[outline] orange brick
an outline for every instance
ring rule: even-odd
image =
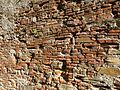
[[[21,19],[21,23],[20,21],[21,25],[25,25],[28,24],[28,19]]]
[[[120,33],[120,30],[112,30],[108,31],[111,33]]]

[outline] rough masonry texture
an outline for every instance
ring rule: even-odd
[[[120,90],[120,0],[0,0],[0,90]]]

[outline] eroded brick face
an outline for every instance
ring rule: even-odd
[[[120,86],[120,82],[119,78],[120,70],[119,71],[120,60],[119,56],[120,52],[120,30],[119,26],[120,8],[120,1],[114,0],[87,0],[83,1],[75,0],[29,0],[27,6],[23,6],[16,9],[20,12],[14,15],[15,20],[15,28],[9,32],[9,30],[6,32],[1,29],[5,28],[1,28],[0,41],[0,80],[1,85],[0,90],[7,90],[11,89],[16,90],[112,90],[116,88],[119,90]],[[16,3],[19,4],[23,2],[21,1]]]

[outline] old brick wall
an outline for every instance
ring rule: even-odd
[[[119,67],[120,63],[120,30],[119,26],[120,20],[119,22],[120,14],[120,1],[114,0],[80,0],[82,1],[76,0],[30,0],[27,6],[18,7],[17,9],[19,12],[14,15],[14,19],[15,27],[12,31],[8,31],[5,33],[1,34],[0,41],[0,75],[0,90],[45,90],[114,90],[119,90],[120,86],[120,81],[119,77],[120,73]],[[20,4],[22,0],[17,3]]]

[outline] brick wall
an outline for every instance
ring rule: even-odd
[[[19,9],[19,13],[16,17],[15,24],[16,22],[16,28],[13,30],[15,38],[6,40],[1,40],[1,45],[7,44],[9,43],[8,47],[8,51],[13,50],[5,58],[1,58],[5,61],[1,61],[1,73],[2,77],[5,74],[9,76],[13,75],[13,79],[16,84],[15,87],[11,84],[11,88],[15,88],[17,90],[22,88],[30,90],[34,89],[35,90],[90,90],[88,89],[95,90],[112,90],[113,86],[117,84],[112,83],[117,80],[119,82],[119,78],[115,78],[120,74],[119,67],[119,52],[120,44],[119,40],[120,36],[120,30],[117,24],[116,18],[119,18],[120,9],[119,8],[120,2],[115,0],[97,1],[92,1],[86,2],[88,1],[70,0],[35,0],[31,1],[27,7],[23,7]],[[5,57],[5,52],[1,51],[1,56]],[[3,86],[10,88],[10,86],[5,85]],[[9,81],[10,77],[5,81]],[[27,87],[23,87],[24,85],[28,85]],[[118,83],[117,88],[120,88]]]

